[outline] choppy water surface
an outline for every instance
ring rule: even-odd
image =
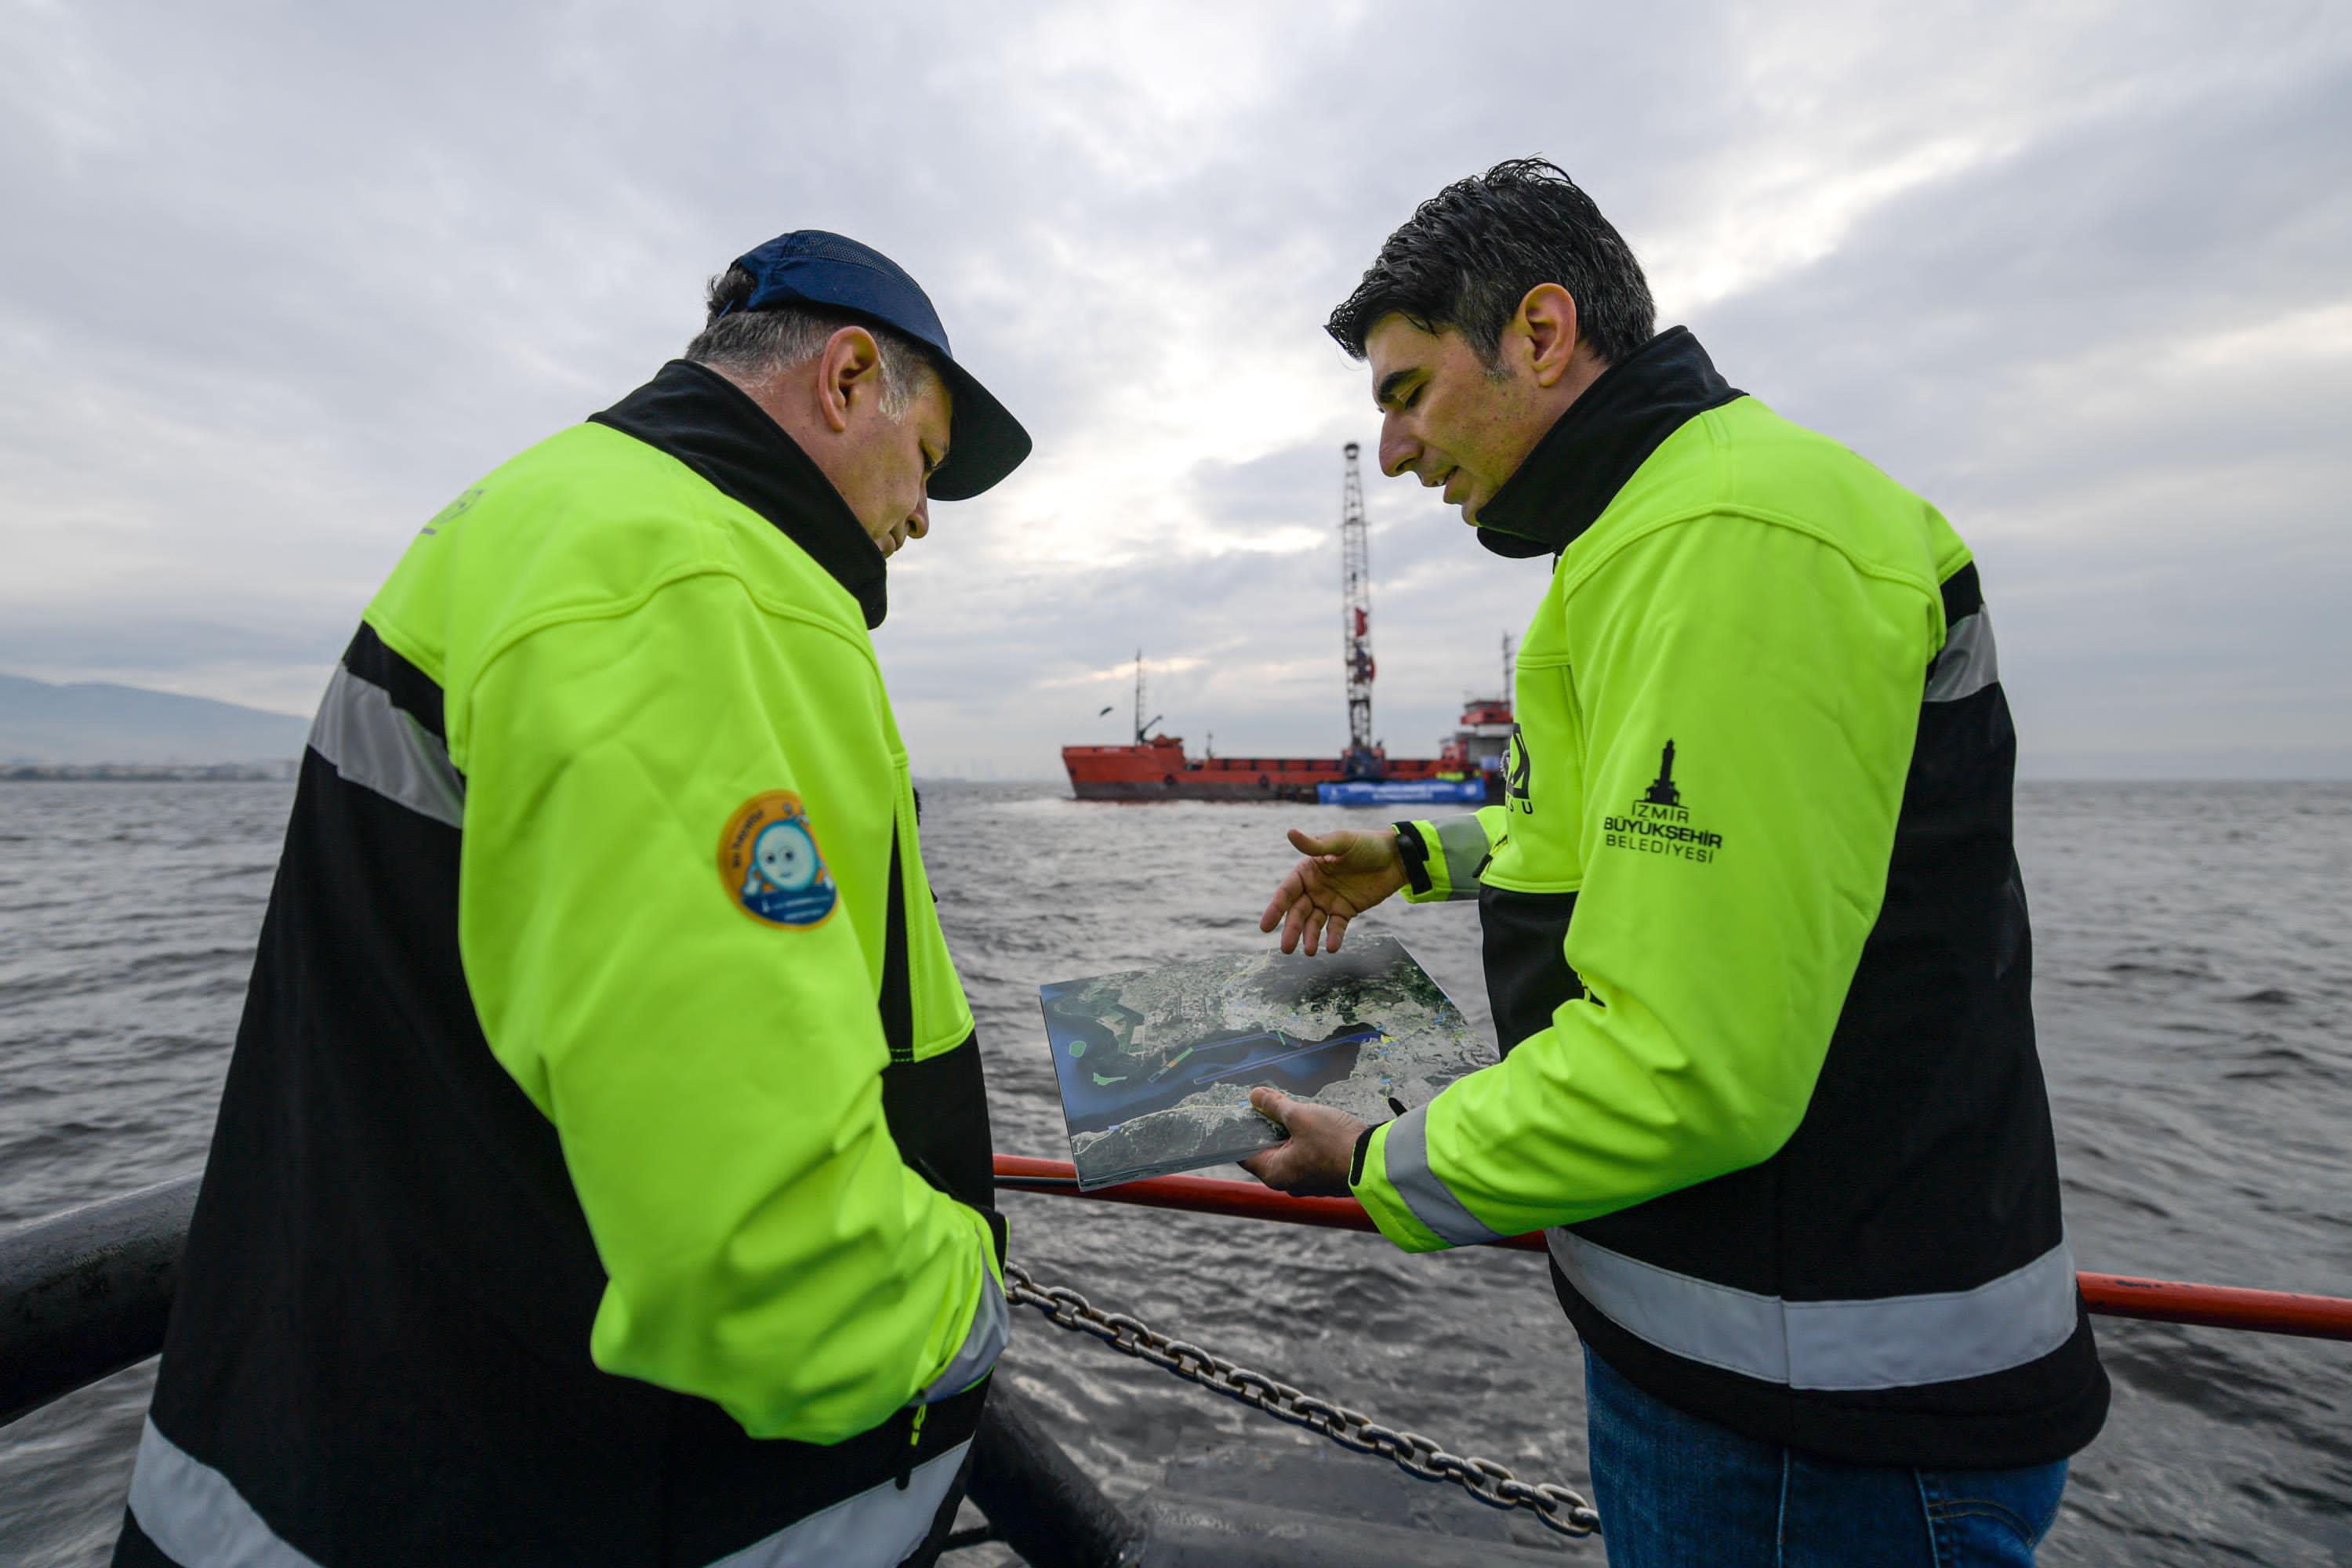
[[[2085,1268],[2352,1293],[2352,786],[2072,784],[2022,789],[2019,825],[2038,939],[2038,1004],[2076,1256]],[[199,1169],[289,797],[279,785],[0,784],[0,1226]],[[1408,1258],[1374,1238],[1010,1194],[1015,1251],[1030,1268],[1296,1383],[1535,1475],[1585,1485],[1579,1355],[1534,1258],[1486,1253]],[[982,1029],[1000,1150],[1066,1156],[1034,996],[1041,982],[1248,947],[1257,908],[1289,858],[1281,827],[1336,814],[1290,806],[1080,805],[1055,786],[940,784],[925,788],[927,855]],[[2081,1458],[2046,1563],[2320,1564],[2352,1561],[2352,1346],[2103,1321],[2117,1404],[2105,1436]],[[1157,1486],[1171,1465],[1208,1447],[1277,1448],[1308,1439],[1024,1315],[1006,1372],[1059,1418],[1065,1441],[1118,1493]],[[138,1368],[0,1432],[0,1563],[102,1563],[150,1381]],[[1363,924],[1400,934],[1483,1029],[1487,1023],[1474,911],[1462,908],[1388,910]]]

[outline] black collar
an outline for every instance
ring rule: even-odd
[[[1576,399],[1480,511],[1477,532],[1482,544],[1499,555],[1525,557],[1560,552],[1589,528],[1659,444],[1691,418],[1743,395],[1724,381],[1697,341],[1685,327],[1664,331],[1628,358],[1610,367]]]
[[[673,456],[722,492],[759,513],[802,548],[858,601],[868,629],[878,627],[886,616],[886,559],[824,474],[791,437],[735,384],[707,366],[672,360],[650,381],[592,419]]]

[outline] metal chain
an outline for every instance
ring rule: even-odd
[[[1454,1481],[1479,1501],[1501,1510],[1528,1510],[1546,1528],[1569,1538],[1592,1535],[1600,1531],[1600,1517],[1584,1497],[1562,1485],[1520,1481],[1509,1468],[1488,1459],[1454,1455],[1422,1435],[1389,1428],[1361,1413],[1324,1400],[1154,1330],[1130,1315],[1097,1309],[1081,1293],[1064,1286],[1039,1286],[1022,1266],[1008,1261],[1003,1268],[1011,1302],[1036,1308],[1058,1327],[1092,1335],[1123,1353],[1137,1357],[1200,1385],[1328,1437],[1353,1452],[1385,1456],[1408,1473],[1426,1481]]]

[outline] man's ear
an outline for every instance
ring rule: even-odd
[[[846,431],[853,402],[878,395],[880,379],[880,347],[870,331],[853,323],[835,330],[820,356],[817,389],[821,411],[828,427],[836,434]]]
[[[1525,334],[1536,380],[1539,386],[1552,387],[1566,374],[1577,347],[1579,319],[1574,298],[1558,283],[1548,282],[1537,285],[1522,300],[1512,324],[1514,331]]]

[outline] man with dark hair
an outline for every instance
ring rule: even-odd
[[[2055,1515],[2068,1458],[2098,1433],[2108,1398],[2061,1222],[2054,1147],[2031,1016],[2029,923],[2011,835],[2014,739],[1974,564],[1942,516],[1857,457],[1728,386],[1685,329],[1653,335],[1649,289],[1626,242],[1559,168],[1527,159],[1448,186],[1392,235],[1328,331],[1371,371],[1384,472],[1438,487],[1497,554],[1555,557],[1549,591],[1518,650],[1507,799],[1467,817],[1290,838],[1303,853],[1261,918],[1286,951],[1339,946],[1349,921],[1385,898],[1478,900],[1501,1060],[1378,1128],[1265,1089],[1252,1097],[1290,1136],[1249,1165],[1285,1191],[1355,1194],[1391,1239],[1416,1252],[1544,1230],[1558,1296],[1585,1344],[1592,1473],[1612,1563],[1624,1568],[2027,1563]]]
[[[908,763],[868,637],[885,617],[886,557],[929,529],[928,500],[977,495],[1024,460],[1027,434],[955,359],[929,298],[887,257],[839,236],[805,230],[762,244],[715,280],[705,331],[644,387],[482,478],[427,524],[363,615],[312,730],[133,1477],[117,1564],[318,1568],[444,1564],[890,1568],[936,1560],[950,1524],[1007,1317],[987,1114],[973,1024],[926,881]]]

